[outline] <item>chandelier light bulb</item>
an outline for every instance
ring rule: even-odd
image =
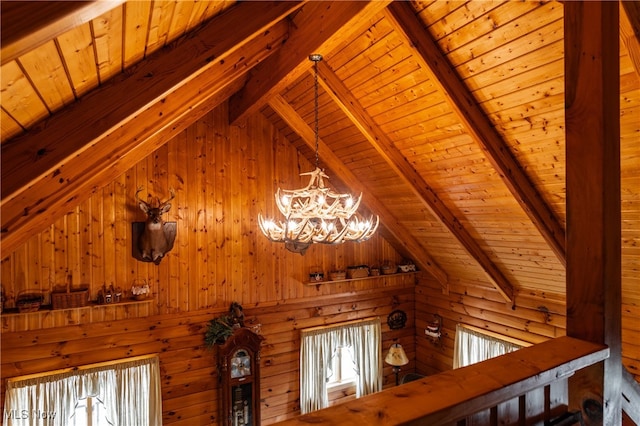
[[[353,203],[353,200],[351,196],[350,196],[346,198],[345,203],[345,207],[348,208],[352,207]]]

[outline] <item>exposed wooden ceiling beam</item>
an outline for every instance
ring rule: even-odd
[[[310,2],[303,7],[292,20],[289,38],[281,50],[253,70],[246,86],[239,92],[233,96],[230,102],[230,123],[237,123],[266,104],[268,100],[298,78],[313,65],[307,58],[312,53],[327,54],[358,30],[375,15],[385,8],[391,2],[387,0],[381,1],[331,2]]]
[[[41,126],[2,145],[2,241],[4,250],[11,251],[35,233],[39,232],[59,217],[157,148],[158,144],[196,120],[199,116],[191,113],[207,105],[210,109],[212,98],[221,103],[220,93],[230,96],[226,85],[234,84],[254,66],[276,51],[286,37],[287,25],[281,19],[300,6],[299,2],[269,2],[247,3],[241,2],[197,32],[175,42],[129,72],[120,76],[49,119]]]
[[[96,1],[6,1],[0,2],[1,10],[1,60],[4,64],[75,27],[90,21],[123,3],[126,0],[102,0]]]
[[[481,267],[496,288],[508,302],[513,302],[514,294],[513,286],[475,241],[458,220],[444,205],[435,192],[406,159],[403,154],[396,149],[390,139],[366,112],[359,102],[326,63],[322,62],[318,68],[320,77],[319,82],[331,97],[371,144],[386,162],[411,189],[418,198],[445,227],[454,235],[469,254]]]
[[[621,39],[629,52],[636,74],[640,76],[640,45],[639,41],[640,37],[640,2],[636,1],[621,1],[619,14],[620,20],[620,33]]]
[[[640,3],[636,1],[623,0],[619,3],[623,8],[619,11],[626,16],[625,18],[629,23],[635,35],[636,39],[640,38]]]
[[[369,209],[375,212],[382,217],[381,221],[387,230],[403,245],[406,250],[414,255],[414,260],[421,269],[428,272],[436,278],[443,286],[447,285],[448,279],[446,272],[442,270],[427,252],[407,230],[397,220],[385,206],[382,202],[368,194],[363,201]],[[276,95],[269,100],[269,104],[280,116],[311,148],[315,151],[315,133],[288,103],[280,95]],[[318,152],[320,156],[327,165],[352,191],[366,193],[368,189],[357,178],[353,173],[323,141],[318,139]]]
[[[444,56],[437,45],[416,16],[411,4],[407,2],[394,2],[389,7],[388,19],[400,37],[404,37],[406,43],[415,50],[417,59],[426,70],[432,74],[432,81],[438,86],[469,132],[480,145],[487,157],[515,198],[537,228],[560,262],[566,267],[566,253],[565,230],[540,195],[476,101],[473,96]]]

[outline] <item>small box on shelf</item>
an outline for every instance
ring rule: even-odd
[[[314,266],[310,268],[309,273],[309,281],[312,282],[323,282],[324,280],[324,273],[320,266]]]
[[[67,278],[66,284],[54,288],[51,294],[51,301],[52,309],[62,309],[82,307],[87,305],[89,301],[89,291],[88,286],[81,286],[78,288],[73,288],[72,283],[72,275],[68,275]]]
[[[335,281],[341,280],[345,280],[346,278],[346,271],[344,270],[331,270],[329,274],[330,280]]]
[[[347,267],[347,278],[351,279],[355,279],[367,277],[369,276],[369,269],[367,265],[358,265],[354,266],[351,266]]]
[[[16,301],[16,305],[18,312],[22,313],[35,312],[39,310],[44,300],[44,295],[40,292],[23,292],[18,295]]]
[[[65,291],[55,291],[51,293],[51,299],[52,309],[63,309],[81,307],[86,306],[89,301],[89,292],[88,288],[72,289],[70,288]]]
[[[397,268],[396,265],[389,262],[385,262],[381,267],[381,272],[384,276],[385,275],[393,274],[397,272]]]

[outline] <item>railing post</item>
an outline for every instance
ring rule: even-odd
[[[518,425],[521,426],[525,426],[526,424],[526,419],[527,415],[526,410],[526,393],[525,395],[521,395],[518,399],[519,408],[518,409],[519,418],[518,419]]]
[[[569,379],[569,398],[570,410],[581,410],[586,425],[621,425],[621,239],[620,172],[619,2],[601,1],[564,1],[566,166],[567,256],[567,336],[610,346],[610,357],[604,361],[578,372]]]

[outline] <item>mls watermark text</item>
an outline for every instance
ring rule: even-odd
[[[7,419],[19,420],[36,419],[43,419],[41,420],[50,419],[54,419],[57,413],[55,411],[35,410],[28,410],[13,409],[9,410],[4,410],[4,418]]]

